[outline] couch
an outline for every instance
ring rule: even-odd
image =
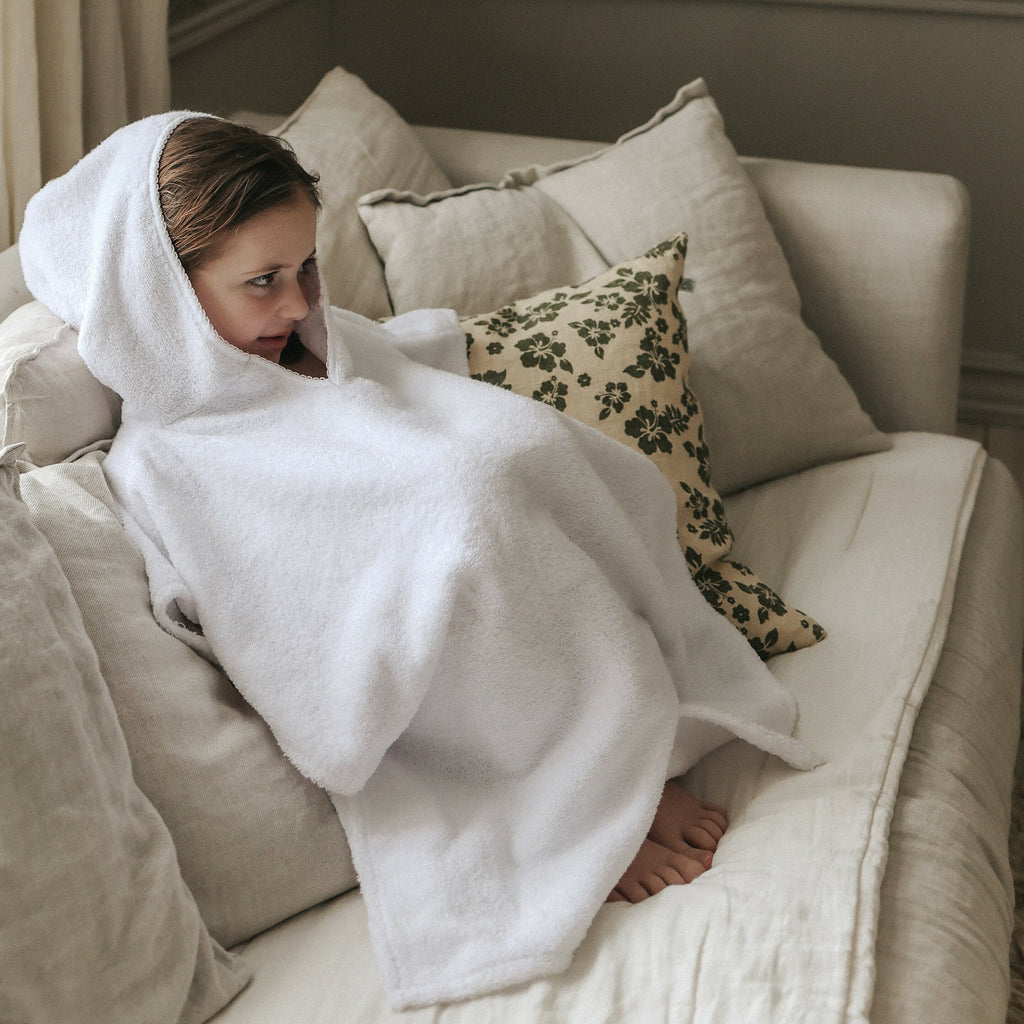
[[[26,293],[15,248],[0,254],[1,538],[4,559],[3,710],[0,1020],[53,1022],[495,1021],[993,1022],[1006,1019],[1013,901],[1007,842],[1024,642],[1024,505],[1006,468],[954,432],[969,208],[963,186],[942,175],[736,157],[705,84],[692,82],[648,121],[612,145],[410,125],[354,76],[336,68],[290,118],[241,112],[237,117],[279,131],[320,175],[325,198],[318,249],[332,302],[377,318],[425,305],[453,306],[464,316],[472,371],[484,381],[520,390],[657,454],[660,418],[641,431],[618,382],[576,372],[602,323],[573,319],[571,285],[624,280],[637,256],[685,232],[687,278],[680,293],[688,341],[652,394],[658,410],[685,385],[699,401],[696,434],[670,467],[693,500],[680,505],[681,539],[704,595],[737,625],[799,702],[797,734],[824,759],[814,772],[797,772],[734,740],[705,757],[687,776],[690,788],[728,807],[731,824],[709,873],[633,906],[605,905],[564,974],[451,1005],[395,1012],[383,993],[346,839],[327,796],[297,773],[221,672],[155,625],[141,556],[126,539],[101,471],[106,443],[117,429],[119,399],[88,374],[75,349],[75,333]],[[630,357],[635,382],[661,352],[647,334]],[[710,546],[686,542],[708,521],[724,527]]]

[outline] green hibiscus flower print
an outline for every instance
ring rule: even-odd
[[[667,433],[678,435],[684,435],[689,428],[691,416],[675,405],[667,405],[661,415],[661,426]]]
[[[486,321],[480,321],[487,334],[494,335],[500,338],[508,338],[515,334],[519,328],[514,308],[509,306],[498,310]],[[468,335],[471,342],[472,335]]]
[[[730,615],[735,622],[742,625],[750,622],[750,611],[743,605],[737,604],[733,600],[730,610]],[[746,635],[745,630],[743,635]]]
[[[641,406],[634,417],[626,421],[624,428],[626,435],[635,438],[638,446],[645,454],[652,455],[656,450],[667,454],[672,452],[673,446],[669,437],[662,427],[659,413],[656,403],[652,402],[650,408]]]
[[[707,519],[711,513],[712,503],[709,496],[681,481],[680,486],[687,496],[686,506],[692,514],[694,520],[701,521]],[[690,532],[696,533],[698,528],[691,522],[688,526]]]
[[[507,390],[512,390],[511,385],[506,383],[507,371],[503,370],[499,371],[492,370],[488,370],[481,374],[472,374],[473,379],[497,386],[502,387]]]
[[[721,611],[723,602],[732,589],[731,585],[717,570],[706,564],[701,564],[699,568],[693,575],[694,581],[705,598],[717,610]],[[695,559],[699,562],[701,558],[694,552]]]
[[[626,327],[639,326],[644,324],[650,319],[651,315],[649,303],[639,296],[624,303],[621,308],[622,321]]]
[[[664,255],[670,252],[674,252],[673,261],[677,262],[685,256],[687,249],[688,240],[684,237],[675,237],[677,238],[668,239],[656,245],[648,252],[648,256],[652,258]]]
[[[703,437],[703,428],[698,431],[698,439],[696,443],[690,440],[684,442],[683,447],[687,454],[697,462],[699,480],[707,487],[711,487],[710,460],[710,451]]]
[[[567,307],[569,296],[564,292],[557,292],[549,300],[538,303],[531,307],[527,313],[520,313],[516,315],[516,325],[519,330],[532,330],[541,324],[556,320],[561,312]]]
[[[684,352],[689,353],[688,338],[688,329],[687,324],[681,313],[677,322],[677,327],[673,335],[673,342],[679,346]]]
[[[682,398],[683,404],[688,417],[692,418],[700,415],[700,406],[696,396],[688,384],[684,384]]]
[[[777,593],[763,583],[748,585],[742,584],[737,584],[743,591],[757,597],[758,602],[757,617],[762,624],[768,622],[770,618],[784,615],[788,609]]]
[[[627,404],[631,401],[632,397],[625,382],[610,382],[605,385],[605,390],[595,396],[595,400],[601,403],[604,407],[599,414],[599,419],[603,420],[608,418],[612,412],[621,413]]]
[[[757,655],[764,661],[771,657],[773,650],[779,642],[779,636],[778,629],[774,628],[766,632],[763,638],[755,635],[751,635],[744,629],[740,626],[740,630],[744,635]],[[790,650],[795,649],[791,646]]]
[[[534,391],[532,397],[536,400],[552,406],[560,411],[565,411],[568,392],[568,386],[564,383],[559,381],[557,377],[553,376],[546,381],[542,383],[538,389]]]
[[[605,357],[606,347],[611,344],[614,338],[614,333],[620,324],[618,320],[614,318],[607,320],[597,320],[592,317],[581,321],[570,322],[569,326],[575,330],[578,335],[593,351],[596,357],[601,359]]]
[[[623,276],[622,287],[628,292],[635,293],[638,302],[649,309],[651,305],[663,305],[668,302],[670,285],[668,277],[663,274],[653,274],[649,271],[627,271]]]
[[[625,368],[625,372],[638,379],[648,373],[659,383],[676,377],[676,368],[680,362],[680,353],[672,351],[659,343],[663,336],[652,327],[648,327],[639,346],[640,350],[635,363]]]
[[[545,372],[553,372],[556,366],[569,373],[573,372],[572,364],[565,356],[566,348],[565,344],[542,332],[538,332],[517,342],[515,347],[522,353],[520,359],[523,366],[527,368],[537,367]]]
[[[724,504],[718,499],[712,500],[708,495],[680,481],[679,485],[686,496],[685,507],[690,511],[693,521],[686,524],[688,531],[701,539],[719,547],[731,546],[733,538],[725,514]]]

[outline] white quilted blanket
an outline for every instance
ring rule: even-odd
[[[243,952],[256,973],[252,986],[216,1018],[217,1024],[261,1024],[290,1019],[312,1024],[396,1020],[453,1024],[670,1021],[674,1024],[863,1024],[868,1020],[874,980],[873,951],[888,826],[910,733],[942,647],[964,534],[985,455],[971,442],[928,435],[897,435],[894,451],[819,468],[731,498],[728,514],[737,534],[737,556],[755,565],[800,607],[811,608],[830,633],[825,644],[773,661],[772,670],[796,694],[802,711],[797,735],[827,756],[827,764],[812,773],[793,773],[751,747],[734,741],[707,756],[690,775],[694,787],[729,807],[732,822],[710,871],[689,887],[673,887],[638,906],[606,905],[599,913],[566,973],[488,997],[392,1017],[375,972],[362,900],[355,892],[297,917],[250,942]]]

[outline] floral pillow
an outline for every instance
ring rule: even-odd
[[[762,658],[812,645],[825,636],[823,629],[803,613],[791,608],[751,570],[728,558],[733,540],[720,496],[710,482],[710,461],[700,405],[689,385],[690,362],[686,323],[677,297],[688,284],[683,276],[687,241],[685,233],[660,244],[642,256],[617,265],[577,287],[556,288],[510,304],[488,314],[464,318],[470,373],[476,378],[546,403],[651,457],[672,486],[677,502],[678,536],[693,578],[707,600],[739,629]]]

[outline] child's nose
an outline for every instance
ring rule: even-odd
[[[279,311],[281,316],[287,319],[301,320],[309,313],[309,304],[305,290],[298,281],[294,281],[290,286],[285,294]]]

